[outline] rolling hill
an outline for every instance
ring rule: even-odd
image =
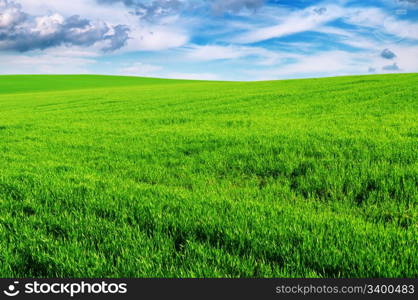
[[[401,74],[258,82],[219,82],[100,76],[0,76],[0,277],[418,277],[418,74]]]

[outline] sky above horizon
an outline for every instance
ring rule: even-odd
[[[266,80],[348,75],[418,72],[418,0],[346,0],[324,1],[290,0],[67,0],[0,0],[0,74],[100,74],[212,80]]]

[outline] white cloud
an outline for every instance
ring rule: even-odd
[[[381,48],[366,50],[359,52],[337,51],[326,51],[314,53],[310,55],[300,55],[298,59],[293,63],[283,65],[279,65],[269,69],[248,71],[248,73],[255,80],[262,80],[292,78],[318,77],[327,76],[353,75],[368,74],[370,69],[374,70],[378,73],[384,73],[403,72],[410,73],[417,72],[418,68],[418,46],[409,46],[397,44],[399,45],[391,45],[391,50],[395,52],[397,56],[393,63],[388,68],[388,60],[381,57]]]
[[[311,55],[300,55],[298,59],[293,63],[278,66],[265,70],[250,71],[249,74],[254,75],[256,80],[282,79],[287,78],[297,78],[323,76],[329,76],[346,75],[367,73],[369,67],[370,61],[374,59],[372,53],[364,53],[361,58],[356,54],[344,51],[323,51],[325,52],[314,53]]]
[[[118,74],[122,75],[141,76],[156,76],[156,72],[162,70],[162,67],[160,66],[153,65],[141,63],[140,61],[129,66],[124,67],[120,69],[119,68]]]
[[[26,12],[33,14],[45,14],[45,12],[56,12],[64,16],[79,15],[94,20],[104,20],[111,25],[123,24],[128,26],[132,30],[129,34],[130,38],[127,42],[127,45],[117,52],[142,51],[157,51],[179,47],[184,45],[189,41],[190,37],[188,32],[190,27],[189,20],[184,20],[180,19],[176,16],[162,18],[155,23],[151,23],[139,20],[138,16],[133,15],[122,3],[117,3],[110,5],[98,5],[96,0],[58,0],[50,1],[28,0],[19,0]]]
[[[292,53],[286,53],[286,55],[280,52],[276,51],[271,51],[261,47],[249,47],[237,45],[219,46],[221,45],[207,45],[205,46],[193,45],[186,48],[186,58],[197,61],[229,60],[244,58],[254,57],[258,59],[258,64],[263,65],[269,65],[277,63],[281,58],[288,57],[293,57]]]
[[[36,32],[40,34],[41,36],[45,36],[53,34],[58,31],[60,27],[64,24],[65,18],[60,15],[55,13],[55,14],[48,16],[44,16],[35,18],[35,25],[32,29],[31,27],[31,32]]]
[[[344,21],[348,23],[363,27],[367,27],[372,28],[372,33],[383,42],[398,42],[404,39],[409,39],[418,40],[418,23],[399,19],[403,15],[397,15],[396,12],[392,14],[388,14],[379,8],[372,7],[364,8],[353,8],[349,10],[349,14],[345,17]],[[393,36],[386,36],[391,35]]]
[[[397,56],[395,60],[402,72],[410,72],[410,73],[418,71],[418,46],[408,46],[397,44],[399,45],[393,45],[391,46],[391,50],[395,52]],[[381,64],[383,64],[385,59],[381,59]],[[387,60],[386,63],[387,65]]]
[[[180,47],[184,45],[189,41],[189,37],[187,33],[180,28],[173,27],[165,25],[146,25],[139,27],[137,27],[131,30],[130,34],[131,40],[129,40],[127,45],[122,51],[157,51]]]
[[[344,21],[350,24],[362,27],[367,27],[372,29],[372,34],[383,42],[398,42],[404,39],[418,40],[418,23],[404,20],[402,20],[402,16],[408,12],[401,10],[397,15],[396,11],[390,14],[377,7],[365,7],[363,8],[353,8],[349,10],[349,14],[345,17]]]
[[[103,45],[98,45],[96,46],[96,50],[93,46],[92,48],[88,48],[73,46],[71,47],[63,46],[52,48],[47,49],[43,51],[43,54],[58,57],[67,57],[88,58],[93,58],[101,56],[101,55],[102,54],[97,51]],[[40,52],[35,52],[31,54],[39,55],[41,53]]]
[[[204,80],[219,80],[218,75],[211,73],[195,73],[175,72],[164,70],[163,67],[156,65],[148,64],[140,62],[137,62],[129,66],[124,67],[118,70],[116,74],[121,75],[149,77],[159,78],[176,79]]]
[[[95,20],[101,20],[105,19],[109,24],[118,24],[124,21],[130,23],[137,20],[133,15],[132,17],[122,4],[111,6],[98,6],[95,0],[54,0],[50,1],[34,0],[18,0],[18,1],[27,13],[37,15],[42,15],[48,12],[57,12],[67,17],[74,15],[81,15],[87,18]]]
[[[233,42],[244,44],[254,43],[274,38],[278,38],[302,32],[313,31],[334,35],[345,36],[347,39],[353,36],[352,32],[336,27],[327,26],[329,22],[340,19],[349,24],[355,25],[364,28],[368,28],[369,32],[382,42],[397,42],[403,39],[407,39],[418,40],[418,23],[400,19],[401,16],[395,13],[390,14],[377,7],[346,7],[338,5],[320,5],[318,6],[312,6],[302,10],[291,12],[275,19],[276,25],[260,27],[254,26],[246,32],[239,35],[232,39]]]
[[[312,30],[340,17],[344,16],[344,9],[336,5],[326,5],[322,7],[312,6],[305,9],[296,11],[287,16],[283,17],[278,25],[271,26],[255,29],[240,35],[239,35],[232,40],[237,43],[253,43],[274,38],[282,37],[301,32]]]
[[[180,79],[199,80],[221,80],[219,76],[215,74],[211,73],[183,73],[179,72],[179,73],[174,72],[172,73],[168,73],[161,76],[161,78],[176,79]]]
[[[18,55],[8,54],[2,54],[0,57],[0,73],[3,74],[83,74],[92,73],[86,68],[90,65],[95,63],[95,60],[88,58],[68,56],[58,55],[41,54],[36,56],[23,54]]]

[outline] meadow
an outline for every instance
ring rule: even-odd
[[[418,74],[400,74],[257,82],[216,82],[101,76],[0,76],[0,277],[328,277],[418,277]]]

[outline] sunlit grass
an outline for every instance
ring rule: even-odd
[[[96,76],[0,76],[0,276],[7,277],[292,277],[418,277],[418,74],[406,74],[247,83],[203,82]]]

